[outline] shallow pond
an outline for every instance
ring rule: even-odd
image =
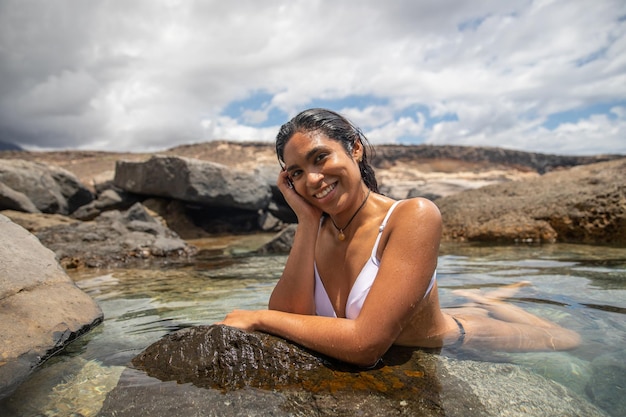
[[[242,238],[225,238],[194,242],[204,248],[204,255],[192,264],[175,264],[155,270],[130,270],[88,271],[72,275],[73,280],[99,303],[105,315],[104,323],[68,347],[65,351],[49,360],[11,396],[0,402],[0,416],[93,416],[97,414],[107,393],[115,386],[121,373],[132,358],[153,342],[170,332],[186,327],[219,321],[233,308],[264,308],[285,261],[286,256],[253,256],[250,251],[262,243],[268,236],[249,236]],[[523,288],[511,302],[582,334],[583,344],[570,352],[507,354],[491,352],[473,352],[457,358],[518,364],[568,387],[613,416],[621,415],[624,405],[623,390],[626,379],[623,372],[594,379],[605,381],[605,386],[590,386],[592,375],[598,372],[593,365],[599,358],[623,358],[626,342],[626,249],[579,245],[512,246],[476,246],[464,244],[447,244],[442,247],[438,270],[438,282],[442,306],[459,305],[464,301],[451,292],[456,289],[480,288],[485,290],[522,280],[531,280],[532,286]]]

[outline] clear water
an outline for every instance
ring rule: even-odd
[[[88,271],[73,276],[76,282],[100,304],[105,316],[104,323],[46,363],[10,397],[0,402],[0,416],[96,416],[106,395],[117,384],[117,379],[131,358],[164,335],[180,328],[219,321],[233,308],[255,309],[265,307],[271,291],[280,275],[286,256],[251,256],[249,250],[259,245],[268,236],[255,236],[201,241],[205,255],[193,264],[173,265],[155,270]],[[515,363],[529,368],[568,387],[585,397],[591,370],[591,362],[599,356],[624,351],[626,344],[626,249],[578,245],[518,246],[502,247],[456,244],[442,246],[438,270],[440,297],[443,306],[459,305],[463,300],[451,293],[455,289],[479,288],[486,289],[527,279],[534,285],[524,288],[512,302],[526,309],[579,332],[584,339],[581,347],[571,352],[507,354],[485,352],[470,359]],[[609,389],[623,392],[625,376]],[[599,404],[610,415],[617,415],[614,406]]]

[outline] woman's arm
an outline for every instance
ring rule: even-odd
[[[223,322],[217,323],[250,331],[258,330],[284,338],[327,356],[360,366],[374,365],[391,344],[373,343],[377,338],[373,331],[362,321],[311,315],[296,314],[273,310],[259,310],[255,311],[243,310],[235,310],[227,315]]]
[[[269,309],[302,314],[315,314],[314,291],[314,266],[315,246],[318,234],[319,222],[322,212],[305,201],[289,184],[289,179],[287,173],[283,171],[278,177],[277,185],[287,201],[298,217],[298,223],[292,247],[281,277],[274,289],[269,300]]]
[[[436,267],[441,230],[441,219],[438,209],[427,200],[415,199],[402,203],[396,210],[388,223],[379,272],[359,316],[354,320],[287,313],[280,311],[265,310],[257,311],[235,311],[227,316],[223,324],[250,330],[259,330],[280,336],[321,353],[350,363],[365,366],[374,364],[396,340],[406,324],[410,320],[423,297]]]
[[[273,290],[268,305],[268,309],[301,314],[315,314],[314,287],[314,256],[317,227],[313,228],[302,225],[298,225],[291,250],[280,279]]]

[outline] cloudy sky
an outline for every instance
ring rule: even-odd
[[[622,0],[384,0],[260,0],[131,0],[0,0],[0,141],[16,143],[27,149],[81,149],[123,151],[157,151],[178,145],[220,139],[273,141],[279,126],[305,107],[327,107],[341,112],[362,128],[372,143],[484,145],[559,154],[626,153],[626,2]]]

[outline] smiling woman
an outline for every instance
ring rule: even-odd
[[[460,294],[472,299],[473,304],[443,311],[440,307],[436,279],[436,271],[442,223],[438,208],[431,202],[422,198],[395,201],[379,193],[376,178],[368,160],[368,142],[360,130],[339,114],[325,109],[311,109],[303,112],[281,127],[276,140],[277,156],[283,168],[276,183],[298,218],[298,224],[292,248],[281,277],[271,295],[268,310],[248,311],[237,310],[227,315],[223,324],[249,330],[260,330],[283,337],[326,355],[348,362],[365,366],[374,365],[392,344],[428,348],[447,346],[458,348],[464,345],[475,348],[487,347],[509,351],[556,350],[573,348],[579,344],[579,335],[500,300],[512,296],[525,282],[502,288],[485,295],[469,292]]]

